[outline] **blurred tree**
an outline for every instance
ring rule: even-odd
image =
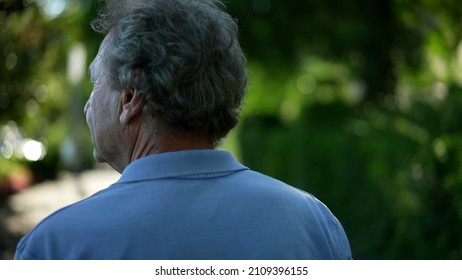
[[[69,113],[75,111],[74,107],[79,107],[77,111],[82,112],[83,103],[90,91],[88,83],[70,84],[69,69],[75,67],[68,62],[69,50],[78,42],[85,42],[84,50],[88,48],[87,55],[93,56],[98,44],[98,36],[91,32],[88,23],[93,12],[92,1],[73,1],[69,0],[49,1],[24,1],[2,0],[0,4],[0,44],[1,48],[0,57],[0,106],[1,110],[0,119],[0,181],[8,182],[7,176],[27,167],[32,171],[33,180],[41,180],[55,176],[58,170],[66,166],[62,157],[76,146],[75,142],[91,144],[85,133],[79,133],[84,128],[82,113],[78,117]],[[86,152],[80,165],[74,168],[75,172],[91,164],[91,154]],[[70,138],[71,132],[76,131],[80,134],[78,139]],[[72,145],[64,145],[66,139],[71,139]],[[74,151],[74,155],[81,154]]]
[[[434,43],[444,45],[452,50],[457,46],[462,30],[460,18],[461,10],[457,0],[435,1],[385,0],[366,0],[342,1],[334,0],[297,0],[284,2],[269,0],[233,0],[228,3],[232,12],[239,20],[243,45],[249,56],[265,66],[265,70],[276,75],[291,72],[299,67],[307,54],[318,56],[347,65],[357,79],[364,83],[365,93],[364,100],[381,102],[387,94],[394,94],[397,81],[398,67],[405,67],[407,71],[418,72],[422,67],[426,67],[424,45],[429,36],[438,36]]]
[[[462,213],[461,188],[462,152],[460,116],[462,101],[462,9],[456,0],[438,1],[381,0],[377,1],[293,1],[289,3],[267,0],[231,1],[233,12],[239,19],[244,46],[251,60],[250,73],[252,77],[247,107],[239,135],[242,157],[249,166],[301,187],[314,194],[327,203],[345,225],[356,258],[391,259],[441,259],[462,257]]]

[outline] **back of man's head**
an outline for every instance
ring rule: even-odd
[[[92,23],[94,30],[104,34],[114,32],[104,59],[110,79],[111,86],[118,91],[126,89],[136,89],[148,101],[145,110],[164,125],[174,130],[207,135],[215,143],[225,136],[237,123],[239,110],[247,87],[246,60],[238,41],[238,31],[236,22],[222,9],[223,5],[217,0],[137,0],[115,1],[107,0],[98,16]]]

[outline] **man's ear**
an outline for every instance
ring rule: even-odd
[[[139,91],[132,89],[127,89],[122,92],[121,101],[121,112],[119,118],[121,124],[125,125],[131,122],[137,116],[141,115],[145,102],[143,97],[139,95]]]

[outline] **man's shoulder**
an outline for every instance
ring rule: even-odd
[[[242,172],[243,176],[241,180],[246,186],[246,191],[250,192],[255,191],[261,193],[261,195],[276,195],[282,198],[290,198],[295,200],[315,202],[317,203],[320,202],[317,198],[310,193],[298,187],[285,182],[278,179],[256,171],[250,170]]]
[[[252,205],[255,204],[260,205],[260,208],[267,207],[269,212],[274,212],[279,211],[288,215],[298,215],[302,218],[310,219],[321,216],[329,220],[335,220],[334,216],[328,207],[320,200],[315,196],[307,191],[275,178],[252,170],[247,170],[235,175],[233,179],[227,182],[232,186],[231,197],[229,198],[247,202]]]
[[[53,212],[46,217],[37,224],[30,232],[26,237],[33,235],[49,234],[55,232],[55,230],[61,230],[68,227],[68,225],[73,226],[71,225],[76,225],[76,221],[73,217],[80,217],[79,213],[81,208],[80,206],[85,200],[80,201],[61,208]]]
[[[62,217],[63,213],[66,213],[69,206],[67,206],[52,213],[41,221],[26,235],[22,238],[18,244],[15,259],[47,259],[46,255],[51,244],[49,244],[60,240],[60,235],[62,236],[66,234],[63,230],[75,224],[73,221]]]
[[[50,214],[41,221],[26,235],[21,239],[17,246],[16,259],[47,259],[54,255],[56,248],[66,248],[67,244],[72,236],[73,243],[81,235],[78,233],[86,230],[93,219],[97,225],[95,209],[94,205],[98,205],[96,197],[105,196],[103,191],[82,200],[59,209]],[[102,208],[104,206],[100,202],[98,207]]]

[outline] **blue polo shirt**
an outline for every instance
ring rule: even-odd
[[[15,259],[351,259],[349,243],[342,226],[325,205],[309,194],[272,178],[250,170],[241,164],[229,152],[217,150],[192,150],[158,154],[139,159],[130,164],[116,183],[88,198],[57,211],[46,218],[21,240],[17,248]]]

